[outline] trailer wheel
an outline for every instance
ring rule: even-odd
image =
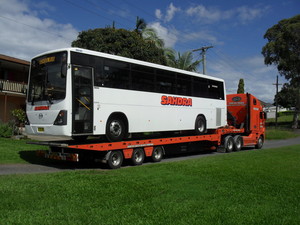
[[[224,145],[225,151],[229,153],[233,151],[234,147],[234,140],[232,136],[226,136],[224,140]]]
[[[264,139],[262,135],[258,138],[257,143],[255,146],[256,149],[261,149],[262,148],[264,143]]]
[[[110,117],[107,123],[106,130],[106,137],[107,137],[109,141],[113,142],[122,141],[124,138],[126,134],[126,129],[125,124],[121,118],[119,117]]]
[[[145,157],[145,154],[143,149],[141,148],[137,148],[133,150],[133,155],[132,153],[131,161],[133,165],[142,165],[144,161]]]
[[[204,116],[198,116],[195,123],[195,131],[197,135],[206,133],[206,118],[205,120]]]
[[[108,157],[107,161],[107,165],[112,169],[116,169],[120,168],[123,162],[123,155],[121,151],[111,151]]]
[[[151,158],[153,162],[160,162],[162,160],[164,152],[163,149],[163,147],[159,146],[153,148],[155,149],[153,150]]]
[[[234,151],[240,151],[243,145],[243,138],[239,135],[237,135],[233,137],[234,143]]]

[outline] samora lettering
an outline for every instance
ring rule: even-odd
[[[162,96],[161,99],[161,104],[164,105],[168,105],[185,106],[192,106],[192,99],[190,98],[175,97],[171,96]]]

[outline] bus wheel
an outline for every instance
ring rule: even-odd
[[[107,123],[106,130],[106,137],[107,137],[109,141],[114,142],[121,141],[124,139],[126,132],[125,124],[121,118],[117,117],[110,117]]]
[[[202,116],[198,116],[195,123],[195,131],[197,135],[206,133],[206,119]]]
[[[155,149],[153,150],[151,158],[153,162],[160,162],[162,160],[164,152],[163,149],[163,147],[159,146],[153,148]]]
[[[111,151],[108,157],[107,161],[107,165],[112,169],[116,169],[120,168],[123,162],[123,155],[121,151]]]
[[[133,155],[132,153],[131,161],[133,165],[142,165],[145,158],[145,154],[143,149],[141,148],[137,148],[133,150]]]
[[[262,148],[264,143],[264,139],[263,136],[260,136],[257,141],[257,144],[255,146],[256,149],[261,149]]]
[[[240,151],[243,145],[243,138],[239,135],[237,135],[233,137],[234,145],[234,151]]]
[[[229,153],[233,151],[234,145],[234,140],[232,136],[226,136],[224,140],[224,145],[225,151]]]

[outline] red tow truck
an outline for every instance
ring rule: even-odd
[[[265,125],[266,115],[263,110],[262,106],[257,98],[252,95],[248,94],[231,94],[227,95],[227,117],[228,125],[214,130],[208,130],[206,134],[200,135],[187,135],[181,134],[170,137],[143,138],[118,142],[103,142],[99,143],[94,141],[82,143],[70,142],[35,142],[32,144],[47,145],[50,147],[48,151],[37,151],[38,156],[59,160],[73,161],[77,162],[81,161],[86,162],[92,161],[106,163],[109,168],[115,169],[121,167],[124,159],[130,160],[133,165],[141,165],[147,156],[154,162],[160,162],[166,153],[178,150],[183,151],[207,149],[225,153],[225,152],[240,151],[243,146],[253,146],[258,149],[262,148],[265,138]]]

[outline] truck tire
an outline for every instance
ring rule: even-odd
[[[109,141],[114,142],[122,141],[125,137],[126,133],[126,129],[124,121],[119,117],[110,117],[108,120],[106,128],[106,136]]]
[[[124,159],[122,152],[120,151],[111,151],[107,159],[107,164],[109,168],[113,169],[117,169],[121,167],[123,162],[123,157]]]
[[[255,146],[256,149],[261,149],[262,148],[264,143],[264,139],[262,135],[258,138],[257,143]]]
[[[234,143],[234,151],[240,151],[243,145],[243,139],[240,135],[236,135],[233,137]]]
[[[134,166],[138,165],[142,165],[143,163],[145,158],[145,154],[143,149],[141,148],[137,148],[133,150],[133,155],[132,153],[131,161]]]
[[[199,116],[196,118],[195,125],[195,131],[197,135],[205,134],[207,130],[206,129],[206,118],[205,120],[204,116]]]
[[[234,141],[233,137],[229,135],[230,136],[226,136],[224,140],[224,148],[227,153],[229,153],[233,151],[234,147]]]
[[[162,159],[164,154],[163,147],[159,146],[154,147],[154,150],[153,150],[151,158],[153,162],[160,162]]]

